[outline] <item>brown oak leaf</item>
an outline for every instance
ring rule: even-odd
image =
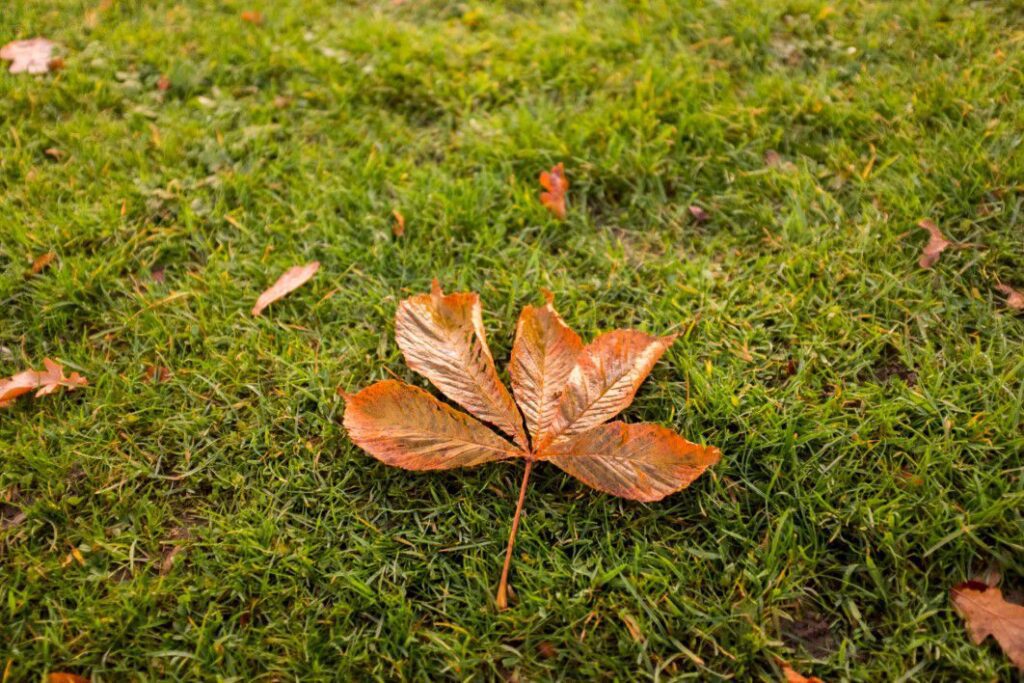
[[[988,636],[992,635],[1016,667],[1024,673],[1024,606],[1008,602],[1003,597],[999,588],[977,581],[969,581],[955,586],[951,591],[951,597],[954,607],[965,619],[967,628],[972,640],[976,644],[981,644]]]
[[[9,69],[10,73],[18,73],[41,74],[50,71],[53,52],[56,47],[55,43],[45,38],[39,37],[33,39],[14,41],[0,48],[0,59],[12,62]]]
[[[61,365],[46,357],[44,361],[45,370],[39,371],[29,369],[5,379],[0,380],[0,409],[9,405],[18,397],[29,392],[36,391],[35,396],[39,397],[53,393],[62,385],[70,390],[88,385],[87,379],[76,372],[69,377],[65,376]]]
[[[929,269],[937,263],[942,252],[948,248],[951,244],[943,235],[939,229],[932,221],[925,219],[917,223],[919,227],[929,232],[930,238],[923,250],[918,263],[921,268]]]
[[[560,162],[549,171],[542,171],[539,178],[539,182],[546,191],[540,194],[541,203],[553,214],[563,221],[566,216],[566,192],[569,186],[564,169],[564,164]]]
[[[659,425],[606,422],[630,405],[639,387],[676,336],[655,337],[633,330],[612,330],[586,345],[555,310],[550,292],[544,307],[526,306],[519,317],[510,360],[511,394],[500,380],[485,336],[479,295],[469,292],[444,294],[436,279],[429,294],[420,294],[401,301],[396,316],[396,339],[408,365],[470,414],[456,410],[421,389],[392,379],[378,382],[353,395],[339,390],[346,402],[344,424],[353,443],[386,464],[412,470],[441,470],[515,458],[524,459],[525,467],[496,601],[499,608],[507,607],[507,582],[513,545],[533,464],[546,460],[595,489],[632,500],[655,502],[686,487],[721,457],[717,448],[698,445]]]
[[[305,265],[292,267],[280,276],[278,280],[269,288],[261,294],[252,310],[252,316],[258,316],[270,304],[280,299],[304,284],[315,275],[321,265],[315,261]]]

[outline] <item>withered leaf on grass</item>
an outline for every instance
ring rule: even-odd
[[[45,369],[41,371],[27,370],[0,381],[0,408],[7,406],[20,396],[35,390],[35,396],[39,397],[53,393],[62,385],[70,390],[88,385],[87,379],[75,371],[70,377],[65,376],[61,365],[46,357],[44,361]]]
[[[1006,296],[1006,304],[1010,309],[1018,311],[1024,310],[1024,294],[1004,284],[998,284],[995,288]]]
[[[392,212],[395,222],[392,229],[394,236],[401,237],[405,234],[405,217],[398,209],[394,209]]]
[[[89,683],[89,679],[74,673],[60,672],[51,672],[48,676],[48,683]]]
[[[658,337],[627,329],[605,333],[586,346],[555,310],[550,292],[544,307],[526,306],[519,317],[511,357],[512,394],[501,383],[485,336],[480,299],[475,292],[444,294],[435,279],[431,292],[401,301],[396,316],[396,339],[408,365],[472,415],[456,410],[421,389],[393,380],[378,382],[353,395],[341,392],[347,402],[343,421],[353,443],[385,463],[407,469],[434,471],[520,457],[526,464],[497,597],[498,607],[507,607],[507,581],[512,549],[531,469],[535,462],[548,461],[591,487],[629,499],[652,502],[684,488],[720,458],[717,448],[698,445],[657,424],[605,423],[628,406],[652,368],[676,337]]]
[[[690,205],[688,208],[689,213],[698,224],[703,224],[710,220],[710,216],[703,208],[698,205]]]
[[[258,316],[270,304],[280,299],[304,284],[315,275],[321,265],[315,261],[305,265],[292,267],[288,270],[269,288],[261,294],[252,310],[252,316]]]
[[[36,257],[33,262],[30,269],[32,274],[40,274],[56,257],[56,252],[50,251]]]
[[[38,37],[34,39],[14,41],[0,48],[0,59],[12,62],[9,69],[10,73],[18,73],[41,74],[50,71],[53,54],[56,44],[46,38]]]
[[[782,669],[785,683],[824,683],[820,678],[813,676],[807,677],[793,669],[789,663],[783,660],[777,660],[777,662]]]
[[[972,641],[976,644],[981,644],[989,635],[993,636],[1007,656],[1020,671],[1024,672],[1024,606],[1008,602],[1003,597],[999,588],[977,581],[968,581],[954,587],[951,591],[951,599],[956,609],[964,618]]]
[[[925,219],[918,222],[918,227],[928,231],[930,237],[928,242],[923,249],[918,263],[921,268],[929,269],[937,263],[942,252],[948,248],[951,244],[943,235],[939,229],[932,221]]]
[[[540,194],[541,203],[553,214],[563,221],[566,216],[566,194],[569,184],[565,175],[564,164],[560,162],[549,171],[542,171],[539,178],[539,182],[546,191]]]
[[[246,10],[241,12],[240,17],[245,22],[255,25],[262,25],[264,21],[264,16],[261,12],[252,10]]]

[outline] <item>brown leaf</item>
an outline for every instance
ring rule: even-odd
[[[469,292],[445,295],[435,279],[430,292],[400,301],[396,315],[396,338],[409,366],[426,377],[448,397],[514,439],[515,446],[472,417],[444,404],[421,389],[393,380],[381,381],[352,396],[338,389],[346,401],[343,422],[354,444],[387,464],[415,470],[446,469],[517,457],[526,461],[495,603],[500,610],[508,607],[508,574],[530,474],[535,463],[548,460],[595,488],[635,500],[654,501],[685,487],[720,457],[717,449],[691,443],[666,428],[651,424],[601,424],[628,406],[645,377],[676,336],[654,337],[635,331],[619,330],[603,335],[586,347],[554,309],[550,292],[545,307],[526,306],[519,318],[510,367],[517,404],[498,377],[484,332],[479,295]],[[532,444],[523,426],[523,414],[533,439]]]
[[[921,220],[918,224],[919,227],[929,232],[930,236],[929,243],[923,248],[919,263],[920,268],[929,269],[937,263],[941,254],[951,243],[945,239],[943,235],[936,225],[929,220]]]
[[[776,661],[782,669],[785,683],[824,683],[819,677],[806,677],[794,670],[788,662],[780,659]]]
[[[631,403],[638,389],[657,361],[677,336],[655,337],[633,330],[617,330],[600,336],[582,350],[570,375],[551,424],[536,444],[537,451],[542,452],[557,439],[565,439],[597,426],[615,416]]]
[[[0,408],[5,407],[18,397],[35,390],[38,397],[53,393],[62,385],[70,390],[88,385],[88,381],[76,372],[69,377],[64,375],[62,366],[47,357],[44,361],[45,369],[41,371],[27,370],[6,379],[0,380]]]
[[[426,377],[443,393],[478,418],[496,426],[525,449],[528,445],[520,414],[511,396],[498,377],[484,331],[480,301],[477,293],[456,293],[444,295],[438,282],[434,279],[431,293],[412,297],[400,302],[396,316],[396,340],[410,368]]]
[[[159,78],[156,84],[157,89],[162,92],[166,92],[170,89],[172,84],[170,79],[166,74],[162,74]]]
[[[549,171],[541,172],[539,181],[546,191],[540,194],[541,203],[560,219],[564,220],[566,216],[566,200],[565,195],[569,185],[564,169],[564,164],[560,162]]]
[[[320,266],[319,262],[315,261],[305,265],[292,267],[288,270],[268,289],[261,294],[252,310],[252,316],[258,316],[270,304],[280,299],[304,284],[317,272]]]
[[[976,644],[981,644],[988,636],[992,635],[1013,664],[1024,673],[1024,606],[1007,602],[1003,597],[999,588],[976,581],[968,581],[954,587],[951,591],[951,599],[956,609],[965,619],[967,628],[972,640]]]
[[[264,22],[264,16],[260,11],[247,10],[240,13],[240,18],[244,21],[254,25],[262,25]]]
[[[144,371],[147,382],[155,384],[167,382],[172,376],[170,369],[164,366],[147,365]]]
[[[395,223],[393,227],[393,234],[397,237],[402,237],[405,232],[405,219],[402,213],[397,210],[399,209],[394,209],[392,213],[395,219]]]
[[[74,673],[58,672],[51,672],[48,676],[48,683],[89,683],[89,679]]]
[[[52,251],[49,251],[37,257],[33,262],[31,266],[31,274],[38,274],[44,270],[56,257],[56,253]]]
[[[1024,294],[1004,284],[997,284],[996,289],[1007,296],[1006,303],[1007,307],[1018,312],[1024,310]]]
[[[44,154],[54,160],[58,161],[67,155],[60,149],[53,147],[51,147],[44,150]]]
[[[612,422],[591,429],[567,441],[557,442],[543,457],[586,484],[598,490],[628,499],[650,502],[657,501],[686,487],[721,457],[718,449],[692,443],[667,428],[652,424],[626,424],[622,422]]]
[[[0,48],[0,59],[13,62],[9,69],[10,73],[21,73],[38,74],[47,73],[51,67],[50,63],[56,44],[45,38],[39,37],[27,40],[14,41]]]
[[[523,310],[517,324],[510,365],[510,373],[515,399],[522,411],[531,437],[536,445],[542,432],[547,429],[555,414],[559,398],[583,346],[580,337],[566,325],[553,306],[553,296],[548,293],[546,305],[540,308],[527,305]]]
[[[702,224],[708,222],[710,218],[709,214],[701,207],[697,205],[690,205],[688,208],[689,213],[698,224]]]
[[[354,395],[345,395],[344,424],[353,442],[386,464],[412,470],[431,470],[473,466],[491,461],[527,455],[473,418],[442,403],[423,390],[394,380],[386,380],[372,385]]]

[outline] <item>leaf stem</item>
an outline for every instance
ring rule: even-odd
[[[533,464],[533,460],[527,460],[520,489],[518,501],[510,532],[505,559],[496,599],[497,606],[499,610],[507,609],[507,585],[515,538],[519,525],[529,478]]]

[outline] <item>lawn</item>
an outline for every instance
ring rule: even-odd
[[[1024,31],[1019,3],[633,0],[458,2],[7,0],[0,15],[0,43],[42,34],[62,45],[64,69],[44,76],[0,74],[0,377],[53,358],[90,378],[89,388],[19,401],[0,413],[0,670],[5,683],[65,670],[101,680],[779,680],[777,657],[828,681],[1012,680],[1014,667],[992,641],[974,646],[948,599],[954,583],[999,572],[1007,596],[1024,598],[1024,317],[1008,309],[997,283],[1024,289]],[[564,319],[586,339],[619,326],[679,336],[623,417],[660,423],[722,450],[722,460],[687,490],[653,505],[598,494],[548,464],[535,467],[515,551],[512,608],[496,611],[494,597],[523,466],[514,462],[440,473],[411,473],[381,465],[346,439],[339,395],[392,376],[427,387],[404,363],[393,337],[397,301],[428,289],[435,276],[447,290],[480,292],[489,341],[504,378],[518,310],[551,289]],[[254,319],[252,302],[287,267],[316,259],[323,265],[314,280]],[[559,222],[538,202],[538,172],[564,161],[570,184],[567,220]],[[917,264],[930,218],[954,244],[931,270]],[[52,250],[56,259],[35,275],[32,260]],[[147,366],[169,368],[165,382],[148,381]],[[405,235],[394,236],[394,209],[406,217]]]

